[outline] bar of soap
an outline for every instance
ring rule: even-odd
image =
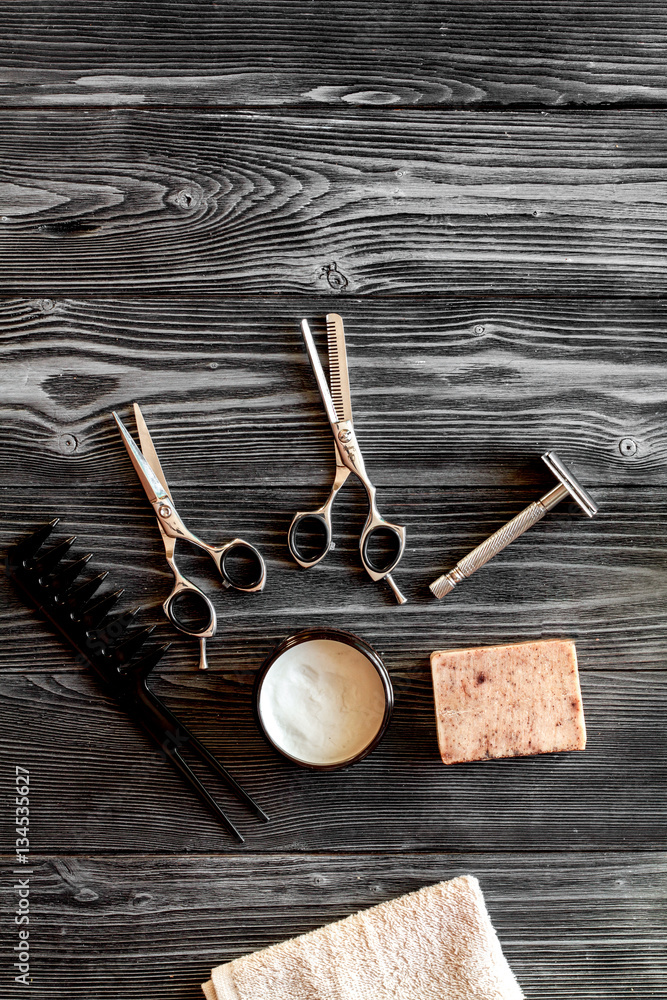
[[[572,750],[583,750],[587,741],[574,641],[548,640],[501,646],[439,651],[431,655],[439,750],[444,764]]]

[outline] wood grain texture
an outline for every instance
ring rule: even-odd
[[[489,1],[309,3],[35,2],[0,6],[0,553],[28,527],[56,513],[112,578],[174,644],[153,681],[157,691],[267,808],[272,822],[263,827],[233,800],[227,806],[249,840],[240,852],[179,776],[0,577],[0,755],[6,775],[18,764],[31,768],[32,995],[38,1000],[195,1000],[211,966],[457,873],[477,874],[508,958],[530,1000],[653,1000],[664,995],[665,779],[667,438],[665,434],[666,66],[667,14],[659,3]],[[439,763],[428,656],[433,649],[549,637],[576,639],[589,739],[587,751],[445,767]],[[253,673],[277,640],[299,628],[321,623],[358,631],[383,654],[395,685],[396,709],[387,737],[365,762],[337,775],[313,775],[286,764],[261,740],[251,713]],[[337,310],[346,319],[356,423],[383,514],[408,526],[408,546],[396,578],[411,600],[402,608],[360,568],[357,540],[367,507],[359,489],[346,487],[335,508],[336,549],[318,569],[303,573],[289,560],[284,539],[293,511],[323,502],[333,469],[331,437],[298,334],[298,319]],[[196,672],[194,643],[167,627],[159,607],[170,586],[155,522],[108,415],[140,401],[186,521],[209,541],[244,535],[267,555],[270,582],[260,597],[222,593],[205,562],[184,552],[179,561],[216,601],[220,624],[207,673]],[[439,604],[426,584],[550,485],[538,454],[556,447],[601,506],[592,522],[563,505]],[[0,850],[14,848],[8,808],[0,810]],[[3,897],[12,904],[13,858],[4,855]]]
[[[431,490],[407,499],[404,490],[384,488],[378,498],[385,515],[407,526],[407,548],[395,577],[410,602],[399,609],[385,584],[374,584],[361,568],[358,544],[367,508],[359,493],[338,497],[334,521],[335,548],[316,569],[302,571],[289,556],[285,539],[294,512],[321,504],[323,495],[313,491],[253,487],[241,493],[238,489],[180,490],[174,494],[186,523],[204,539],[221,542],[238,535],[259,546],[267,562],[269,582],[260,596],[221,591],[212,563],[180,545],[176,555],[186,574],[200,581],[215,603],[219,614],[219,640],[211,644],[212,665],[219,654],[255,668],[279,639],[301,628],[322,624],[358,631],[387,657],[397,670],[428,670],[428,655],[435,649],[494,644],[548,637],[568,637],[577,640],[584,669],[665,669],[667,511],[662,491],[596,490],[601,512],[592,520],[566,509],[554,512],[439,603],[432,597],[427,585],[528,502],[530,496],[519,491]],[[94,552],[94,565],[109,570],[115,587],[125,586],[127,604],[153,607],[156,621],[161,621],[160,605],[172,586],[154,516],[128,462],[125,488],[105,488],[102,508],[99,492],[41,491],[37,497],[1,498],[2,551],[31,528],[57,515],[64,519],[55,537],[78,536],[77,553]],[[0,635],[3,665],[8,669],[57,669],[63,658],[60,643],[50,639],[0,579],[6,605]]]
[[[248,851],[366,851],[539,850],[663,849],[667,833],[664,781],[667,753],[664,728],[665,673],[614,670],[581,673],[581,686],[589,740],[585,751],[444,766],[438,753],[430,672],[422,669],[401,670],[386,656],[395,687],[396,705],[390,728],[379,746],[367,759],[349,769],[331,774],[311,773],[286,762],[262,740],[252,716],[252,652],[259,644],[245,631],[246,660],[242,665],[227,651],[217,651],[209,673],[175,668],[156,677],[152,685],[182,722],[209,747],[270,815],[270,823],[260,824],[225,792],[205,768],[195,767],[229,810],[247,839]],[[31,850],[47,853],[128,851],[236,851],[238,847],[159,751],[103,692],[87,672],[71,670],[72,655],[62,647],[61,658],[68,671],[1,674],[0,680],[3,744],[8,762],[31,769]],[[3,817],[2,842],[11,842],[10,816]]]
[[[101,7],[89,2],[13,2],[0,16],[1,105],[96,106],[137,104],[367,106],[599,105],[631,102],[661,106],[667,98],[664,49],[667,38],[667,20],[663,4],[645,1],[627,7],[601,0],[592,3],[489,0],[481,13],[475,0],[403,3],[360,0],[319,7],[300,0],[287,4],[266,0],[238,3],[107,2]]]
[[[646,111],[560,115],[454,112],[344,112],[334,115],[248,111],[207,113],[120,110],[108,112],[3,112],[0,121],[1,196],[0,261],[5,291],[46,294],[104,289],[238,294],[339,292],[341,300],[350,294],[444,294],[645,295],[664,294],[666,286],[667,189],[664,179],[667,133],[661,116]]]
[[[36,870],[31,879],[31,902],[36,919],[33,992],[57,1000],[95,996],[96,1000],[168,999],[201,1000],[199,985],[214,966],[430,884],[466,873],[478,877],[504,952],[528,1000],[599,1000],[610,996],[623,1000],[661,996],[667,971],[664,943],[665,855],[640,852],[631,859],[622,854],[520,854],[428,855],[406,853],[402,856],[265,855],[260,857],[203,855],[198,857],[136,856],[35,858]],[[100,975],[100,953],[107,975]]]
[[[438,486],[531,487],[535,500],[551,481],[538,456],[552,447],[575,469],[584,485],[667,485],[665,304],[661,301],[492,300],[345,299],[332,295],[321,297],[204,298],[0,299],[0,483],[43,488],[68,483],[72,491],[86,491],[130,466],[109,411],[117,407],[132,425],[130,402],[140,401],[172,486],[259,483],[328,488],[333,466],[331,435],[297,324],[306,315],[317,332],[326,310],[339,309],[345,320],[355,421],[370,473],[377,486],[431,487]]]

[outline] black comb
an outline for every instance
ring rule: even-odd
[[[133,624],[141,608],[122,613],[114,610],[124,590],[98,593],[108,574],[102,573],[82,583],[79,578],[92,556],[90,554],[62,563],[75,539],[75,535],[45,550],[44,545],[60,518],[55,518],[9,549],[6,560],[6,572],[23,598],[46,618],[77,652],[81,662],[89,665],[124,710],[144,728],[230,832],[242,843],[244,838],[182,757],[179,749],[187,744],[220,776],[230,790],[263,821],[269,820],[261,808],[207,749],[173,714],[148,687],[147,678],[171,644],[145,646],[156,626],[142,627]]]

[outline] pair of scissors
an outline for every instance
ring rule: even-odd
[[[205,593],[181,574],[175,561],[175,546],[178,539],[187,541],[207,553],[216,565],[224,586],[245,592],[262,591],[266,580],[266,570],[263,558],[255,547],[238,537],[223,545],[209,545],[188,530],[178,514],[154,446],[138,404],[134,403],[134,413],[141,450],[115,411],[112,412],[135,470],[157,517],[159,530],[164,544],[166,559],[174,577],[173,589],[163,604],[165,615],[177,629],[198,639],[200,644],[199,669],[207,669],[206,640],[216,634],[217,622],[215,608]]]
[[[326,316],[328,343],[330,387],[324,374],[307,320],[302,320],[301,329],[310,362],[334,437],[336,461],[335,477],[328,500],[315,511],[297,513],[292,521],[288,535],[288,545],[293,558],[304,568],[309,568],[319,563],[333,546],[332,537],[331,510],[335,497],[351,473],[357,477],[365,488],[369,503],[369,511],[360,539],[361,560],[366,571],[373,581],[386,580],[400,605],[407,602],[390,574],[398,564],[404,552],[406,533],[405,528],[387,521],[380,515],[375,502],[376,491],[367,474],[356,436],[353,423],[344,328],[342,317],[332,313]]]

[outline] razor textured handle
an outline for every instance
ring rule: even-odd
[[[450,592],[462,580],[469,577],[508,545],[541,519],[547,513],[549,508],[536,500],[460,560],[451,572],[442,575],[428,587],[436,598],[440,599]]]

